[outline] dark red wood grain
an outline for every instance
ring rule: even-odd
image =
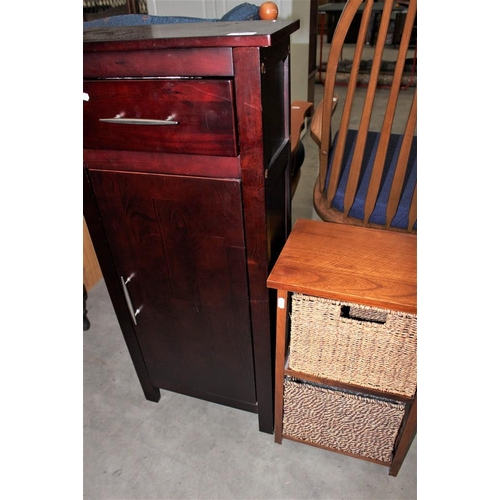
[[[268,59],[263,67],[263,49],[248,47],[234,48],[236,104],[240,135],[240,154],[242,177],[244,216],[245,220],[250,299],[254,345],[260,428],[271,433],[273,428],[274,389],[273,391],[275,332],[273,292],[267,289],[266,280],[272,264],[277,257],[286,240],[288,232],[288,220],[290,213],[289,183],[287,179],[290,149],[288,141],[284,140],[289,135],[289,124],[281,108],[281,101],[289,104],[288,80],[274,70],[276,64],[283,71],[288,70],[288,46],[279,44],[265,50]],[[268,114],[279,115],[272,118],[274,135],[265,135],[265,121]],[[264,96],[279,96],[277,105],[271,105],[269,100],[264,101]],[[274,154],[283,147],[284,161],[275,161]],[[262,102],[267,102],[262,112]],[[274,175],[268,175],[272,169]]]
[[[84,165],[89,181],[85,196],[85,214],[98,257],[125,336],[129,336],[129,350],[147,398],[154,399],[163,388],[258,413],[260,431],[273,433],[275,310],[275,291],[267,289],[266,278],[288,235],[290,218],[289,167],[290,155],[289,132],[289,35],[300,27],[298,21],[211,23],[89,30],[84,33],[84,90],[90,97],[84,104]],[[183,127],[124,125],[99,122],[100,118],[111,118],[118,113],[135,118],[164,119],[174,113]],[[134,274],[127,286],[135,307],[141,308],[134,327],[120,285],[120,276],[127,278]]]
[[[189,77],[198,76],[227,77],[233,75],[233,67],[230,48],[207,47],[194,50],[181,48],[174,49],[132,51],[88,52],[83,54],[84,70],[84,78],[137,77],[153,77],[159,75],[168,77],[177,76]]]
[[[293,21],[285,20],[277,20],[272,22],[266,21],[212,22],[154,25],[150,25],[120,28],[92,28],[84,31],[84,52],[119,50],[156,50],[166,48],[177,48],[186,47],[190,48],[211,47],[266,47],[288,38],[294,32],[299,29],[300,24],[298,20]]]
[[[187,175],[218,178],[230,178],[241,179],[239,157],[197,155],[195,162],[192,155],[120,150],[104,150],[84,149],[83,154],[84,162],[89,162],[97,169],[103,170],[126,171],[131,171],[149,173],[168,173],[178,175]]]
[[[141,308],[135,329],[151,380],[155,386],[164,387],[171,383],[198,391],[252,404],[256,403],[248,298],[246,283],[246,267],[240,187],[239,182],[174,176],[108,172],[90,170],[89,174],[118,274],[126,278],[133,276],[127,287],[135,308]]]
[[[98,257],[100,266],[120,327],[140,383],[146,398],[151,401],[156,402],[160,401],[160,391],[158,386],[154,386],[149,376],[147,367],[142,354],[126,305],[120,283],[117,278],[112,254],[100,218],[100,214],[96,204],[87,170],[83,171],[83,205],[86,222],[93,241],[94,248]]]
[[[83,90],[89,95],[89,100],[84,102],[83,141],[84,148],[95,149],[124,149],[129,150],[231,156],[236,156],[237,152],[235,123],[233,103],[233,84],[231,80],[178,79],[132,80],[119,80],[85,81]],[[112,119],[118,115],[129,118],[164,120],[170,117],[179,123],[176,125],[135,125],[103,122],[99,119]]]

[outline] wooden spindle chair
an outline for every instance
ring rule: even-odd
[[[314,189],[314,208],[323,221],[386,229],[412,233],[417,233],[417,201],[416,124],[417,105],[416,78],[412,83],[415,87],[404,86],[404,71],[414,23],[416,19],[417,0],[406,1],[408,8],[391,76],[389,90],[379,84],[382,77],[387,81],[387,74],[382,75],[383,59],[391,19],[393,0],[385,0],[383,10],[377,22],[373,23],[373,0],[348,0],[338,22],[332,41],[326,71],[323,99],[315,112],[311,125],[311,135],[319,147],[319,173]],[[344,101],[341,107],[335,91],[338,70],[342,57],[345,38],[356,13],[362,10],[362,16]],[[375,35],[375,44],[368,82],[364,86],[359,83],[362,58],[371,25],[379,30]],[[383,118],[377,127],[374,118],[379,111],[375,111],[375,104],[381,101],[380,93],[385,94],[386,104]],[[398,98],[401,92],[414,94],[409,111],[398,105]],[[358,117],[354,116],[355,95],[361,92],[366,95]],[[336,108],[342,109],[338,128],[332,131],[332,116]],[[395,131],[395,121],[404,111],[403,126],[400,131]]]

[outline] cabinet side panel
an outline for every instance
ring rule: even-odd
[[[261,53],[263,128],[264,140],[264,161],[266,166],[270,164],[277,153],[288,139],[290,134],[289,125],[290,106],[289,99],[289,82],[288,67],[289,45],[285,39],[278,45],[262,49]]]
[[[266,282],[270,267],[271,253],[279,250],[279,246],[272,246],[269,235],[275,232],[283,244],[287,229],[286,224],[288,216],[287,207],[285,170],[288,166],[287,160],[289,153],[287,119],[289,100],[287,92],[288,84],[288,67],[286,61],[289,43],[280,43],[266,49],[234,48],[236,107],[240,141],[240,159],[242,182],[252,325],[260,431],[272,433],[274,416],[274,393],[273,389],[275,326],[274,313],[274,293],[267,289]],[[268,173],[277,179],[271,183],[276,186],[275,197],[271,205],[266,203],[268,196]],[[282,172],[276,176],[272,173],[273,165]],[[270,208],[275,212],[270,214]]]

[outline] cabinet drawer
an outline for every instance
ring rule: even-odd
[[[152,80],[122,80],[90,81],[84,82],[84,92],[88,94],[90,100],[84,101],[83,146],[88,149],[110,149],[229,156],[237,156],[237,150],[233,84],[232,80],[213,80],[191,79],[180,80],[162,79]]]

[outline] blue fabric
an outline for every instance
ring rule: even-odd
[[[379,192],[374,209],[369,219],[370,223],[385,225],[385,215],[392,182],[395,172],[397,161],[401,147],[403,135],[391,134]],[[365,202],[380,135],[375,132],[368,132],[366,145],[361,168],[360,179],[354,202],[348,215],[361,220],[364,218]],[[411,146],[408,165],[402,191],[402,195],[395,215],[389,226],[406,230],[408,225],[410,205],[417,180],[417,138],[414,136]],[[344,155],[338,187],[332,202],[332,207],[343,212],[345,193],[357,135],[357,130],[348,130]],[[336,134],[331,148],[326,182],[329,182],[331,166],[333,159],[333,153],[337,140]],[[414,229],[418,228],[415,222]]]
[[[112,16],[85,22],[83,24],[84,29],[92,28],[111,27],[126,27],[142,25],[171,24],[228,21],[239,21],[260,20],[259,7],[245,2],[235,7],[228,12],[220,19],[209,19],[193,17],[179,16],[152,16],[145,14],[132,14]]]
[[[241,21],[260,20],[259,11],[259,7],[255,5],[245,2],[235,7],[228,12],[223,16],[220,19],[221,22],[226,21]]]
[[[125,27],[145,25],[170,24],[192,23],[207,22],[214,22],[218,19],[204,19],[191,17],[177,16],[153,16],[142,14],[128,14],[126,15],[117,15],[85,22],[83,24],[84,29],[92,28],[111,27]]]

